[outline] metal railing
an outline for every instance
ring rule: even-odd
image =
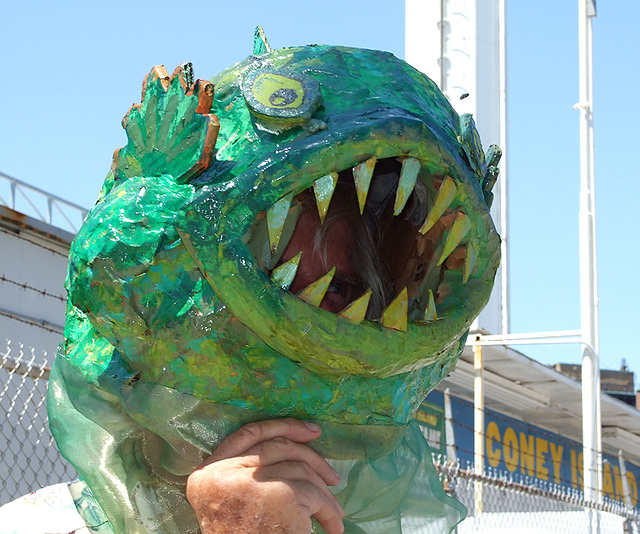
[[[11,209],[71,232],[77,233],[88,212],[85,208],[7,175],[0,173],[0,205],[6,206]]]

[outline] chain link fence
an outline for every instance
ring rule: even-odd
[[[437,456],[435,463],[445,490],[463,503],[468,511],[468,516],[455,530],[455,534],[496,534],[505,532],[559,534],[579,534],[596,532],[600,534],[640,534],[640,517],[635,509],[613,500],[607,499],[598,504],[584,500],[582,491],[550,483],[543,484],[533,480],[528,483],[515,482],[510,474],[489,468],[478,474],[470,464],[463,468],[459,462],[447,460]]]
[[[62,458],[49,431],[46,407],[46,393],[49,370],[46,353],[36,354],[33,349],[28,350],[22,345],[12,345],[10,341],[6,341],[6,345],[0,348],[0,409],[3,415],[0,432],[0,506],[20,496],[40,488],[63,481],[70,481],[77,477],[75,470]]]
[[[462,502],[468,510],[468,516],[456,529],[456,534],[494,534],[505,532],[559,534],[594,532],[601,534],[640,534],[640,518],[635,508],[607,499],[601,504],[585,502],[581,490],[534,480],[514,480],[512,474],[488,467],[481,473],[476,473],[472,465],[462,465],[438,455],[434,460],[445,490]],[[76,478],[75,470],[60,456],[48,428],[46,408],[46,389],[49,372],[46,354],[36,355],[34,351],[7,342],[5,348],[0,349],[0,404],[4,417],[0,430],[0,505],[41,487]]]

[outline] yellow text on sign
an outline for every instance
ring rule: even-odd
[[[502,434],[495,421],[490,421],[487,426],[486,433],[486,456],[489,464],[496,469],[503,460],[507,469],[511,472],[519,471],[522,475],[535,477],[546,481],[551,480],[555,483],[562,484],[561,475],[563,463],[565,455],[564,446],[549,440],[523,432],[516,432],[512,427],[507,427]],[[618,466],[605,462],[603,466],[603,491],[604,495],[621,502],[623,501],[622,480]],[[583,489],[583,455],[572,449],[569,454],[572,487]],[[632,505],[636,507],[638,496],[638,487],[634,473],[628,470],[627,475],[631,495]]]
[[[519,467],[523,475],[532,476],[548,482],[551,470],[554,483],[560,483],[560,473],[563,451],[563,446],[539,437],[522,432],[516,433],[513,428],[507,427],[502,437],[496,422],[490,421],[487,427],[486,442],[487,459],[492,467],[497,467],[504,456],[504,462],[508,470],[514,473]]]

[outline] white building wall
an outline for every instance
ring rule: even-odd
[[[459,114],[472,113],[486,151],[491,144],[498,144],[505,151],[501,164],[501,175],[494,189],[494,202],[491,210],[494,222],[503,240],[502,263],[489,304],[474,323],[471,329],[484,330],[493,334],[508,333],[508,303],[506,175],[506,95],[504,38],[505,32],[501,24],[504,19],[504,0],[405,0],[406,27],[405,32],[405,55],[408,62],[434,80]]]
[[[0,345],[4,345],[6,340],[32,348],[39,354],[45,351],[52,359],[63,335],[66,305],[66,293],[64,289],[68,251],[72,235],[56,228],[23,216],[13,220],[6,217],[16,213],[0,207]]]
[[[3,420],[0,430],[0,505],[43,486],[75,478],[77,474],[58,453],[47,426],[46,395],[48,372],[62,339],[66,306],[66,293],[63,286],[66,273],[67,257],[73,235],[54,226],[31,218],[0,204],[0,410]]]

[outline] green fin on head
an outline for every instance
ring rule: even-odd
[[[262,55],[266,53],[271,52],[271,48],[267,40],[266,36],[262,27],[261,26],[257,26],[254,32],[254,36],[253,55]]]

